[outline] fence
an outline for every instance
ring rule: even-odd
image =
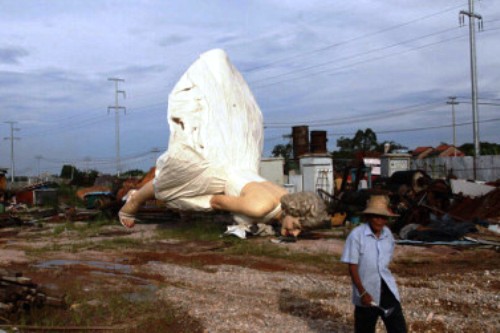
[[[412,169],[419,169],[423,170],[433,178],[443,178],[451,173],[461,179],[474,179],[474,157],[470,156],[463,157],[444,157],[428,158],[420,160],[413,160],[412,165]],[[500,179],[500,155],[489,155],[485,156],[480,156],[476,162],[476,180],[485,181],[495,181]]]

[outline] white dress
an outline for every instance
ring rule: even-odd
[[[177,83],[169,96],[167,116],[170,132],[168,150],[157,159],[154,185],[156,198],[165,201],[168,207],[183,210],[212,211],[209,203],[211,195],[221,193],[238,196],[243,186],[252,181],[266,181],[257,174],[263,143],[263,125],[261,112],[248,86],[242,76],[231,63],[223,50],[215,49],[202,54],[183,75]]]

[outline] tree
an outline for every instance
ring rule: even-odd
[[[372,129],[368,128],[363,132],[362,130],[358,130],[355,135],[353,139],[353,148],[358,151],[364,152],[368,151],[372,151],[376,149],[378,145],[377,142],[377,137],[375,133]]]
[[[390,150],[395,149],[401,149],[405,148],[406,150],[406,147],[392,140],[390,141],[385,141],[377,145],[376,151],[384,153],[385,145],[388,144],[390,148]]]
[[[272,156],[275,157],[283,157],[285,160],[290,159],[293,151],[292,145],[288,143],[289,144],[279,144],[274,147],[272,151]]]
[[[285,162],[284,168],[284,172],[287,176],[289,172],[289,171],[295,167],[293,161],[292,157],[293,149],[292,145],[289,143],[287,144],[279,144],[273,147],[272,153],[271,153],[273,157],[283,157]]]
[[[364,130],[358,130],[352,139],[345,137],[340,137],[337,141],[337,145],[342,152],[352,152],[352,153],[360,151],[363,152],[376,150],[378,147],[377,141],[377,137],[375,133],[372,129],[368,128]]]
[[[75,175],[78,171],[77,170],[74,166],[70,165],[63,165],[61,172],[60,177],[64,179],[73,179]]]
[[[485,142],[480,142],[480,154],[483,155],[500,155],[500,145],[495,143]],[[473,156],[475,155],[475,151],[474,144],[472,143],[466,143],[457,148],[459,148],[465,155],[469,156]]]
[[[143,170],[137,169],[131,169],[133,170],[129,170],[121,174],[122,177],[141,177],[145,174]]]
[[[69,179],[71,185],[82,186],[93,186],[94,182],[98,175],[98,171],[94,170],[90,170],[86,172],[81,171],[72,165],[64,165],[62,168],[60,177],[64,179]]]
[[[341,152],[352,152],[353,148],[352,139],[347,138],[347,137],[342,136],[338,139],[337,140],[337,147],[341,148],[338,150]]]

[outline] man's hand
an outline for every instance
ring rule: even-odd
[[[370,304],[373,300],[372,296],[369,294],[363,286],[359,275],[358,269],[358,265],[356,264],[349,264],[349,273],[354,284],[359,292],[361,296],[361,301],[363,306],[371,306],[371,304]]]
[[[373,301],[372,296],[368,293],[366,293],[362,296],[361,301],[364,306],[371,306],[371,302]]]

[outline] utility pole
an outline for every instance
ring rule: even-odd
[[[43,157],[41,155],[37,155],[36,154],[35,159],[37,159],[37,176],[39,180],[41,180],[40,167],[40,161]]]
[[[85,162],[85,170],[88,174],[90,170],[89,165],[90,161],[91,163],[91,157],[87,156],[82,160]]]
[[[115,106],[108,106],[108,115],[111,108],[115,111],[115,130],[116,152],[116,166],[117,174],[119,177],[121,172],[120,149],[120,142],[119,121],[119,113],[122,109],[126,115],[126,108],[119,105],[118,98],[118,94],[122,94],[124,98],[126,98],[126,94],[124,90],[118,90],[118,82],[124,82],[125,80],[117,78],[108,78],[109,81],[115,81]]]
[[[153,164],[153,166],[158,158],[158,154],[161,152],[160,148],[157,147],[153,147],[150,151],[151,154],[152,152]]]
[[[456,131],[455,112],[455,105],[457,105],[460,103],[455,101],[457,97],[453,96],[450,96],[448,101],[446,103],[451,105],[452,107],[452,117],[453,135],[453,139],[454,153],[455,158],[456,156]]]
[[[15,173],[15,169],[14,150],[14,140],[20,140],[20,138],[16,137],[14,137],[14,132],[16,131],[20,131],[19,127],[18,129],[13,126],[18,122],[12,121],[7,121],[4,123],[10,124],[10,133],[11,131],[10,137],[5,137],[4,140],[10,140],[11,146],[11,183],[14,183]]]
[[[471,78],[472,102],[473,124],[474,148],[475,153],[474,164],[474,179],[476,179],[476,160],[480,155],[479,127],[477,103],[477,86],[476,63],[476,53],[475,30],[475,19],[478,19],[478,29],[481,30],[483,26],[482,21],[482,17],[474,12],[474,0],[468,0],[469,8],[468,12],[463,10],[459,12],[459,20],[461,25],[464,26],[464,17],[468,15],[469,21],[469,33]]]

